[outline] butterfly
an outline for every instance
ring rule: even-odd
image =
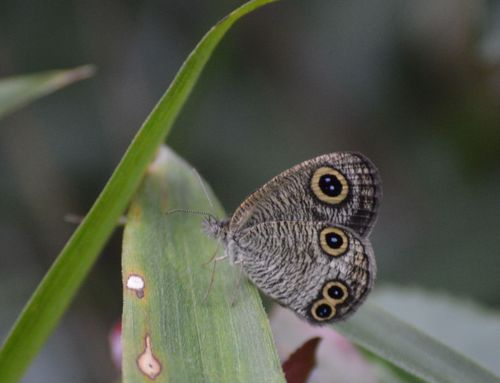
[[[225,254],[232,264],[239,264],[246,275],[261,291],[298,315],[314,324],[323,324],[345,319],[358,308],[372,288],[376,273],[376,264],[371,244],[368,237],[375,223],[382,194],[381,182],[377,169],[370,160],[360,153],[348,152],[337,152],[323,155],[303,162],[285,171],[272,179],[244,200],[229,219],[219,220],[213,217],[207,217],[204,222],[205,232],[223,243]]]

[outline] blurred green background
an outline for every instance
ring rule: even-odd
[[[218,48],[170,136],[168,143],[205,177],[230,213],[251,192],[285,168],[320,154],[344,150],[362,151],[378,165],[383,180],[384,198],[378,223],[371,237],[379,265],[378,285],[420,286],[431,292],[445,293],[500,309],[500,2],[465,0],[384,1],[380,0],[289,0],[265,7],[236,25]],[[170,82],[183,60],[202,36],[221,17],[243,2],[223,0],[105,1],[5,1],[0,1],[0,77],[93,63],[99,68],[97,76],[34,103],[0,122],[0,340],[6,334],[20,310],[75,227],[62,219],[68,213],[84,215],[102,188],[138,128]],[[63,321],[25,377],[25,382],[110,382],[118,376],[109,356],[107,337],[112,326],[121,314],[120,233],[118,229]]]

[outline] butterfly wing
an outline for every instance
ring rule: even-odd
[[[376,266],[371,246],[367,239],[362,238],[349,228],[327,222],[282,221],[257,224],[235,235],[228,249],[234,258],[240,260],[244,271],[254,284],[266,294],[283,305],[292,309],[300,316],[315,324],[322,324],[343,319],[352,314],[363,301],[373,285],[376,271]]]
[[[341,152],[323,155],[304,162],[282,173],[271,180],[245,200],[235,212],[230,221],[230,231],[236,232],[261,223],[275,221],[326,221],[349,227],[362,237],[367,237],[375,221],[381,194],[381,185],[377,169],[363,154],[347,152]]]

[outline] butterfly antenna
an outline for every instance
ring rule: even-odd
[[[215,220],[217,220],[217,216],[216,218],[213,214],[207,212],[189,209],[173,209],[165,212],[164,214],[167,215],[179,213],[183,213],[197,215],[201,215],[206,217],[210,217],[214,219]]]
[[[184,213],[196,215],[201,215],[212,218],[216,221],[218,220],[214,214],[206,212],[189,209],[173,209],[166,212],[165,214],[168,215],[176,213]],[[205,184],[202,178],[197,170],[193,166],[191,169],[196,176],[200,184],[204,194],[208,201],[213,211],[215,207],[211,199]]]

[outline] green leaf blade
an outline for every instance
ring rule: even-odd
[[[205,300],[211,277],[212,265],[204,265],[217,248],[217,243],[202,233],[200,217],[182,213],[165,215],[163,211],[188,207],[201,211],[211,211],[210,206],[198,178],[188,165],[168,149],[162,149],[157,159],[151,166],[139,192],[131,207],[124,236],[123,273],[124,286],[123,343],[124,356],[123,365],[124,382],[148,381],[153,378],[163,382],[191,382],[200,381],[229,382],[284,382],[279,359],[275,351],[268,321],[256,289],[248,283],[243,282],[237,291],[238,270],[226,262],[218,262],[213,287]],[[150,376],[147,366],[137,362],[141,356],[148,352],[147,343],[159,366]],[[143,294],[127,287],[130,276],[143,279],[145,288]],[[216,214],[222,216],[223,212],[217,203]],[[235,293],[237,301],[234,307],[230,304]]]

